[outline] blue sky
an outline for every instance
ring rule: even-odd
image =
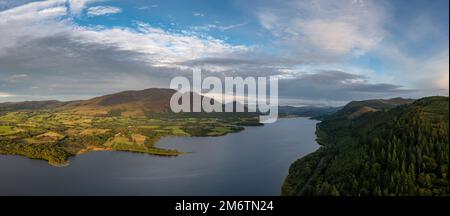
[[[82,16],[77,18],[76,22],[81,25],[101,25],[109,27],[120,26],[126,26],[133,28],[136,21],[146,22],[155,27],[171,31],[197,31],[216,38],[225,40],[228,43],[236,45],[259,45],[268,43],[271,39],[267,31],[259,25],[258,20],[251,14],[246,13],[235,1],[207,1],[203,0],[183,1],[176,0],[164,1],[110,1],[107,5],[121,8],[122,12],[114,15],[91,17]],[[104,5],[105,2],[92,3],[92,6],[99,5]]]
[[[56,0],[50,1],[0,0],[0,34],[3,38],[0,43],[0,101],[55,99],[64,100],[81,99],[122,90],[156,87],[167,87],[172,77],[180,75],[188,75],[191,68],[200,66],[209,74],[219,76],[235,75],[244,76],[258,76],[277,75],[281,78],[280,95],[291,103],[304,104],[340,104],[352,100],[372,98],[407,97],[414,98],[431,95],[448,95],[449,0],[443,0],[339,0],[291,1],[273,0],[240,1],[172,0],[166,1],[84,0]]]

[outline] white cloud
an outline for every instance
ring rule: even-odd
[[[14,97],[15,95],[7,93],[1,92],[0,93],[0,98]]]
[[[234,53],[245,52],[249,50],[246,46],[233,46],[228,44],[223,41],[209,37],[205,38],[199,36],[168,32],[141,22],[137,24],[137,30],[126,28],[116,28],[98,30],[89,28],[78,28],[76,33],[80,43],[93,43],[114,46],[121,50],[136,52],[142,54],[141,59],[150,63],[154,66],[176,66],[177,63],[199,58],[224,56],[233,54]]]
[[[362,55],[366,52],[370,51],[380,43],[384,37],[385,32],[382,26],[385,18],[383,10],[379,7],[371,2],[346,0],[319,0],[315,1],[300,1],[280,3],[277,7],[258,8],[256,15],[261,25],[268,30],[277,38],[278,44],[284,44],[288,52],[292,52],[307,61],[324,62],[337,62],[343,60],[347,56],[353,54]]]
[[[277,28],[275,31],[275,27],[278,25],[280,25],[280,23],[278,23],[279,18],[269,10],[263,10],[265,11],[260,11],[257,15],[258,18],[262,26],[267,29],[271,31],[272,31],[272,33],[278,36],[281,32]]]
[[[315,47],[321,49],[321,50],[336,56],[345,56],[355,49],[359,50],[359,55],[362,55],[364,51],[367,51],[373,49],[381,39],[381,37],[371,37],[366,34],[366,32],[359,30],[358,27],[350,23],[343,21],[326,20],[319,19],[307,21],[308,22],[298,21],[297,25],[302,32],[304,38],[299,40],[300,42],[304,41],[309,43]]]
[[[192,16],[203,17],[206,15],[204,13],[196,12],[192,14],[194,15]]]
[[[248,24],[247,22],[244,22],[235,24],[228,25],[224,25],[208,24],[197,26],[195,26],[191,27],[192,30],[197,31],[209,31],[213,29],[217,29],[221,31],[226,31],[232,29],[238,28],[244,26]]]
[[[2,35],[2,39],[0,42],[0,56],[8,53],[8,49],[12,49],[17,46],[37,39],[59,34],[67,30],[63,22],[57,22],[55,19],[65,15],[63,8],[66,1],[53,1],[35,2],[24,5],[4,11],[0,12],[0,35]]]
[[[71,14],[76,15],[77,15],[81,14],[85,7],[89,4],[98,1],[102,1],[100,0],[68,0],[70,10]]]
[[[146,6],[148,5],[144,6],[141,6],[137,7],[137,9],[142,10],[148,10],[152,8],[156,8],[159,6],[156,4],[152,4],[154,5]]]
[[[16,79],[25,78],[29,76],[26,74],[14,74],[10,77],[12,79]]]
[[[78,26],[69,20],[64,19],[60,21],[54,18],[63,18],[65,14],[63,9],[64,1],[58,1],[56,2],[41,2],[29,4],[0,13],[0,33],[3,37],[0,46],[4,52],[0,52],[0,56],[7,54],[7,49],[30,41],[58,35],[63,35],[69,39],[76,42],[86,44],[92,43],[108,47],[114,47],[122,50],[140,53],[142,59],[157,66],[169,65],[197,58],[216,57],[226,56],[234,53],[247,52],[249,48],[242,46],[236,46],[230,45],[221,40],[210,37],[205,37],[193,34],[188,32],[184,33],[175,33],[156,28],[146,23],[140,22],[136,24],[136,29],[122,27],[106,28],[94,28]],[[88,14],[94,15],[107,14],[117,11],[121,9],[111,7],[100,6],[88,8]]]
[[[449,55],[447,50],[447,53],[441,56],[434,61],[436,62],[431,62],[432,67],[437,67],[431,70],[438,72],[437,73],[437,78],[435,81],[435,85],[439,88],[446,89],[448,93],[449,85]]]
[[[403,76],[398,79],[412,79],[411,81],[415,87],[423,89],[436,89],[434,90],[445,89],[448,93],[449,85],[449,54],[448,50],[429,57],[431,58],[417,60],[415,59],[409,59],[408,62],[401,66],[403,70],[407,71],[408,77]]]
[[[122,11],[122,9],[117,7],[109,6],[97,6],[93,7],[89,7],[87,12],[88,16],[97,16],[108,15],[112,14],[121,13]]]
[[[379,54],[381,59],[387,64],[392,65],[391,69],[388,72],[392,78],[392,82],[398,83],[407,86],[428,91],[428,94],[441,94],[442,90],[446,90],[448,96],[449,82],[449,52],[448,48],[445,48],[441,51],[426,57],[415,57],[403,51],[394,44],[386,43],[375,51]]]
[[[19,6],[30,2],[34,0],[0,0],[0,11]]]
[[[448,89],[448,64],[448,48],[422,56],[417,51],[411,52],[410,48],[416,46],[418,42],[433,43],[433,41],[422,41],[428,39],[441,37],[446,34],[434,24],[429,14],[417,14],[408,26],[391,19],[393,15],[388,15],[389,7],[380,1],[352,0],[318,0],[314,1],[293,1],[289,2],[275,1],[274,6],[270,7],[259,8],[256,13],[261,26],[268,30],[275,38],[275,45],[284,47],[285,52],[315,66],[317,68],[327,68],[327,65],[342,65],[347,72],[348,60],[359,58],[369,53],[382,60],[382,67],[381,71],[368,72],[363,70],[365,74],[370,76],[374,80],[399,84],[411,88],[417,88],[428,92],[425,94],[435,94],[431,91],[438,89]],[[388,25],[402,31],[392,33]]]
[[[40,14],[44,16],[51,17],[57,17],[62,16],[66,14],[66,7],[60,6],[56,7],[54,7],[46,9],[39,11],[39,15]]]
[[[83,16],[85,8],[93,1],[54,0],[35,2],[0,12],[0,75],[0,92],[12,92],[18,95],[53,95],[60,94],[63,99],[70,97],[75,99],[81,95],[86,97],[123,90],[166,86],[171,77],[182,74],[191,74],[185,69],[199,65],[219,75],[264,76],[280,73],[295,77],[300,72],[293,69],[301,63],[319,62],[318,69],[329,63],[339,64],[341,59],[348,55],[359,55],[376,50],[378,45],[383,42],[384,32],[380,25],[383,20],[382,12],[367,2],[357,1],[349,6],[348,10],[343,6],[330,5],[332,1],[320,2],[320,7],[313,1],[291,3],[285,9],[269,8],[258,10],[258,16],[262,26],[271,32],[276,39],[277,46],[286,47],[287,55],[272,54],[268,55],[260,53],[257,47],[230,44],[225,41],[194,31],[216,29],[223,31],[246,25],[244,22],[232,25],[206,25],[201,29],[192,28],[191,31],[177,31],[157,28],[147,23],[138,22],[132,27],[91,27],[81,26],[73,22],[73,16]],[[399,64],[405,66],[405,71],[411,71],[411,76],[393,74],[394,78],[380,76],[372,71],[365,71],[357,68],[353,71],[343,66],[342,71],[373,76],[380,79],[398,82],[397,77],[414,81],[430,79],[433,86],[448,87],[448,50],[446,55],[436,56],[427,60],[423,67],[418,67],[417,60],[401,53]],[[382,85],[362,85],[358,79],[349,79],[340,84],[364,90],[368,95],[377,87],[379,92],[396,86]],[[325,97],[329,94],[322,89],[305,89],[303,97],[318,95]],[[293,94],[299,94],[299,85],[291,85]],[[12,77],[22,80],[14,83],[9,82]],[[345,88],[338,92],[344,94],[350,89]],[[395,52],[389,51],[385,54],[395,56]],[[314,94],[314,90],[325,94]],[[352,99],[349,95],[342,100]],[[1,93],[4,97],[11,94]],[[428,71],[440,71],[435,74]]]
[[[57,98],[66,100],[71,95],[86,95],[90,96],[117,91],[153,87],[163,87],[167,85],[171,77],[184,73],[190,74],[184,69],[189,68],[184,62],[198,58],[227,58],[249,52],[251,48],[244,46],[229,44],[222,40],[190,32],[175,32],[154,27],[146,23],[137,22],[134,27],[89,27],[81,26],[73,22],[73,16],[80,16],[62,8],[68,6],[67,1],[45,1],[31,3],[0,12],[0,59],[0,91],[5,90],[29,97],[47,95],[52,95]],[[23,78],[18,82],[11,82],[12,78],[23,77],[19,74],[28,74],[28,79]]]

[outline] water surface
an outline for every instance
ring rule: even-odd
[[[319,147],[315,141],[315,125],[317,121],[301,118],[281,119],[273,124],[267,124],[261,127],[247,127],[244,131],[217,137],[169,137],[161,139],[156,145],[160,147],[171,148],[193,153],[177,157],[162,157],[136,153],[122,152],[93,152],[77,156],[70,159],[70,165],[66,167],[54,167],[49,165],[44,161],[30,159],[18,156],[0,155],[0,195],[279,195],[282,183],[287,174],[290,164],[299,158],[314,151]]]

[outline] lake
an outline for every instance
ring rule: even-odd
[[[217,137],[165,137],[155,144],[159,147],[175,149],[191,153],[176,157],[163,157],[137,153],[121,152],[92,152],[74,157],[70,159],[70,165],[65,167],[54,167],[43,161],[30,159],[18,156],[0,155],[0,195],[280,195],[282,183],[287,175],[290,164],[299,158],[314,151],[319,147],[315,141],[315,126],[317,121],[304,118],[293,118],[289,119],[280,119],[275,123],[257,127],[245,127],[244,131]]]

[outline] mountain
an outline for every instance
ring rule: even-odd
[[[343,117],[350,118],[354,118],[358,117],[363,114],[369,112],[388,110],[400,105],[404,105],[413,103],[414,101],[413,99],[394,98],[390,99],[378,99],[359,101],[353,101],[344,106],[343,108],[336,112],[336,114],[332,116],[329,116],[329,118],[338,118]]]
[[[321,146],[317,151],[294,162],[291,166],[287,177],[282,188],[282,195],[444,195],[448,196],[449,192],[448,176],[449,152],[448,132],[449,116],[449,97],[427,97],[412,102],[400,99],[351,102],[341,110],[334,114],[317,125],[317,141]]]
[[[279,106],[279,111],[278,109],[279,117],[310,117],[314,118],[323,117],[333,114],[340,109],[342,108],[340,107],[326,107],[306,106],[302,107],[284,106]]]
[[[65,105],[66,103],[54,100],[50,100],[48,101],[34,101],[16,102],[12,102],[0,103],[0,113],[4,112],[22,110],[42,109],[53,108]]]
[[[88,100],[82,100],[62,102],[57,100],[41,101],[30,101],[13,103],[9,102],[4,103],[0,103],[0,112],[27,110],[52,109],[59,111],[71,111],[77,114],[96,115],[107,115],[112,113],[121,114],[125,116],[144,116],[144,112],[154,112],[158,113],[167,112],[170,110],[170,98],[176,91],[172,89],[167,89],[152,88],[138,91],[125,91],[93,98]]]
[[[172,96],[177,91],[172,89],[154,88],[134,91],[125,91],[93,98],[92,99],[63,102],[54,100],[48,101],[33,101],[14,103],[0,103],[0,113],[4,112],[24,110],[33,110],[48,109],[63,112],[70,112],[78,115],[101,116],[113,116],[136,117],[151,117],[165,115],[179,115],[197,117],[201,117],[206,115],[209,117],[229,117],[231,113],[206,113],[202,112],[198,113],[184,113],[176,114],[171,112],[170,105],[170,100]],[[243,107],[245,113],[233,113],[233,115],[244,116],[255,116],[259,113],[248,113],[248,107],[233,101],[233,107]],[[194,93],[190,92],[185,94],[190,94],[191,102],[191,111],[193,103],[192,100]],[[223,109],[226,105],[222,105]],[[205,98],[203,95],[201,99]]]
[[[70,102],[63,106],[58,108],[59,110],[71,111],[77,114],[102,116],[111,115],[116,116],[118,115],[131,117],[144,116],[148,113],[164,113],[170,111],[170,99],[176,91],[172,89],[167,89],[152,88],[138,91],[125,91],[113,94],[98,97],[87,100]]]

